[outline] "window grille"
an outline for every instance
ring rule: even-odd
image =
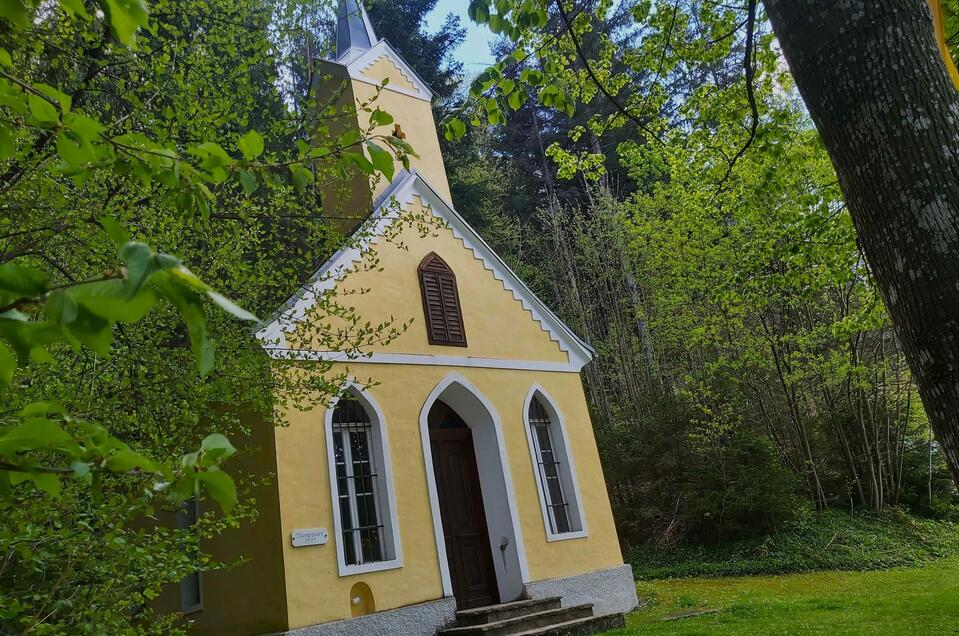
[[[338,499],[340,512],[345,561],[347,565],[358,565],[383,561],[388,558],[384,553],[384,534],[383,516],[380,509],[379,478],[373,445],[371,420],[362,405],[356,401],[344,398],[335,407],[332,419],[332,427]]]
[[[529,423],[531,428],[540,480],[544,493],[551,531],[555,534],[568,533],[572,531],[570,520],[569,505],[565,497],[561,474],[563,468],[556,455],[552,438],[552,423],[547,411],[535,396],[530,402],[529,411]]]

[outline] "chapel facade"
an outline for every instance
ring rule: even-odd
[[[219,559],[249,558],[249,562],[234,569],[193,576],[179,586],[180,607],[190,613],[196,633],[391,634],[546,633],[589,633],[622,625],[622,614],[638,605],[631,569],[623,563],[579,371],[595,353],[526,286],[453,208],[431,109],[431,90],[387,41],[377,38],[361,3],[341,1],[336,58],[327,64],[328,74],[347,89],[344,98],[363,104],[378,92],[377,106],[395,119],[388,128],[403,133],[418,155],[388,183],[359,183],[349,202],[369,214],[368,236],[334,254],[256,335],[263,349],[287,368],[327,361],[348,380],[343,397],[327,407],[284,412],[289,427],[249,425],[254,432],[252,470],[276,476],[255,493],[260,513],[255,524],[225,534],[213,549]],[[355,352],[328,351],[316,325],[337,320],[316,311],[316,299],[333,289],[357,314],[374,325],[391,320],[410,324],[398,337]],[[413,227],[394,228],[397,209],[438,221],[427,234]],[[360,267],[368,248],[376,250],[377,268]],[[358,109],[356,127],[366,129],[369,113]]]

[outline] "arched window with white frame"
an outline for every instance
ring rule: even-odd
[[[573,462],[562,416],[552,401],[540,387],[534,385],[527,396],[524,408],[525,427],[543,515],[546,533],[548,541],[586,537],[586,525]]]
[[[338,565],[341,576],[401,567],[402,562],[393,489],[392,474],[385,423],[382,413],[368,394],[352,385],[327,412],[326,431]]]

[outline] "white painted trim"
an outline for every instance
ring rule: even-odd
[[[539,384],[534,382],[524,399],[523,408],[523,421],[530,454],[532,471],[536,482],[546,536],[548,542],[584,538],[588,536],[588,529],[585,511],[580,493],[572,449],[569,442],[564,419],[555,402]],[[532,399],[537,395],[541,398],[541,402],[546,409],[555,427],[558,427],[562,439],[564,459],[569,472],[569,480],[573,492],[569,494],[576,507],[575,512],[580,529],[569,533],[553,533],[550,527],[545,490],[540,473],[537,467],[536,444],[533,438],[529,417],[529,409]],[[556,444],[554,440],[554,453]]]
[[[444,597],[453,597],[453,592],[439,504],[438,492],[433,465],[428,420],[429,411],[436,400],[449,384],[444,379],[430,392],[421,410],[419,419],[421,442],[423,453],[434,536]]]
[[[569,358],[570,370],[578,371],[592,359],[594,351],[583,341],[536,296],[435,189],[418,172],[414,170],[403,178],[395,180],[370,218],[370,236],[358,245],[340,250],[329,259],[292,298],[285,303],[275,317],[261,327],[256,334],[264,348],[287,349],[285,333],[294,330],[297,322],[304,320],[308,311],[315,303],[316,298],[332,287],[352,270],[367,248],[376,243],[391,223],[395,220],[395,216],[386,214],[394,200],[401,205],[409,204],[417,195],[430,207],[432,214],[446,222],[455,235],[463,244],[523,307]]]
[[[431,408],[444,391],[454,384],[458,384],[477,398],[489,414],[492,420],[496,437],[507,495],[507,504],[511,519],[521,577],[523,585],[530,580],[524,542],[515,499],[515,489],[509,466],[509,458],[506,451],[500,418],[495,408],[481,392],[468,380],[458,373],[449,374],[438,383],[427,397],[421,410],[419,422],[434,533],[444,595],[452,597],[453,593],[446,550],[430,443],[428,417]]]
[[[415,88],[416,92],[397,86],[393,86],[388,83],[383,89],[405,94],[424,101],[432,102],[433,92],[429,87],[403,58],[385,39],[381,39],[369,49],[351,60],[345,65],[351,79],[378,86],[382,85],[382,79],[372,78],[365,75],[366,70],[381,57],[385,55],[397,68],[400,72]]]
[[[334,543],[336,547],[338,573],[340,577],[399,568],[403,567],[402,545],[400,539],[397,507],[388,433],[384,414],[370,393],[362,386],[349,378],[342,388],[357,396],[361,404],[370,411],[374,420],[373,443],[380,447],[383,465],[383,486],[388,506],[389,519],[383,520],[387,524],[392,546],[393,558],[389,560],[359,565],[346,565],[342,538],[342,523],[339,505],[335,458],[333,453],[332,424],[332,417],[338,398],[332,401],[326,410],[324,421],[324,428],[334,526]],[[376,448],[370,448],[371,452],[376,452]]]
[[[392,364],[430,366],[445,366],[555,372],[565,372],[578,373],[579,369],[569,363],[528,360],[518,360],[461,356],[452,356],[425,354],[385,353],[351,354],[343,352],[269,348],[267,351],[273,359],[315,361],[324,361],[348,363]]]
[[[400,86],[393,85],[388,83],[386,86],[382,86],[382,80],[378,81],[361,75],[351,76],[352,80],[376,87],[381,87],[386,90],[401,94],[423,101],[431,103],[431,99],[425,98],[419,93]]]

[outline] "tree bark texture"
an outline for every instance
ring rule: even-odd
[[[833,163],[863,249],[903,346],[928,417],[956,483],[959,484],[959,94],[952,84],[935,39],[931,14],[925,0],[764,0],[767,12],[797,85],[821,135]]]

